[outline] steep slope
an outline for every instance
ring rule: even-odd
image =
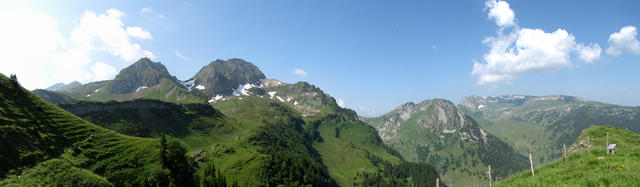
[[[254,65],[241,59],[234,58],[224,61],[218,59],[205,66],[190,79],[187,82],[192,86],[190,90],[197,90],[204,93],[209,97],[214,97],[217,95],[222,95],[226,96],[231,95],[238,89],[242,89],[245,84],[259,84],[261,79],[265,79],[265,75]]]
[[[535,168],[535,176],[532,176],[531,171],[522,172],[496,184],[496,186],[607,186],[640,186],[640,135],[627,130],[612,127],[592,126],[584,130],[571,146],[567,147],[568,154],[568,158],[565,165],[563,158],[553,161],[542,167]],[[605,151],[607,139],[607,132],[609,144],[617,144],[615,154],[611,155],[607,155]],[[589,153],[584,146],[588,136],[592,146]]]
[[[561,144],[570,144],[577,138],[584,129],[592,125],[608,125],[619,128],[628,129],[634,132],[640,132],[640,107],[626,107],[591,101],[579,97],[557,95],[549,96],[541,96],[505,95],[503,96],[488,97],[472,96],[466,97],[460,104],[461,109],[479,121],[480,125],[490,133],[494,134],[507,142],[512,142],[513,147],[517,149],[523,155],[533,154],[534,160],[541,163],[545,163],[561,156]]]
[[[525,168],[526,159],[496,137],[486,132],[471,118],[467,116],[450,101],[438,99],[424,101],[420,103],[407,103],[382,116],[375,118],[364,118],[365,121],[375,127],[385,143],[396,149],[408,160],[433,164],[444,176],[444,181],[451,185],[464,186],[473,186],[485,184],[488,179],[486,175],[487,167],[491,165],[497,178],[503,178]]]
[[[93,181],[100,184],[122,186],[126,183],[139,186],[144,184],[145,180],[150,176],[153,168],[159,166],[159,141],[151,139],[130,137],[96,126],[73,115],[47,102],[0,74],[0,143],[0,172],[0,178],[8,178],[0,183],[3,187],[19,181],[18,174],[28,178],[35,176],[47,177],[39,172],[56,172],[56,165],[69,168],[69,177],[59,177],[58,182],[53,184],[73,184],[80,181]],[[44,160],[64,159],[64,164],[53,164]],[[101,178],[107,179],[108,183],[104,183]]]
[[[82,84],[76,81],[75,81],[68,84],[60,83],[58,83],[46,88],[45,90],[54,91],[65,91],[82,85]]]

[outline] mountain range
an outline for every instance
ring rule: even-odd
[[[178,155],[175,167],[168,167],[155,153],[147,156],[156,164],[150,164],[148,170],[140,171],[136,179],[130,178],[110,177],[101,169],[75,161],[64,164],[82,171],[82,175],[75,178],[64,176],[50,184],[77,184],[78,180],[91,180],[84,175],[103,177],[106,186],[129,184],[138,185],[157,184],[177,184],[188,176],[193,176],[193,182],[226,181],[230,184],[245,186],[305,185],[324,186],[381,185],[404,186],[409,185],[434,186],[439,175],[431,165],[406,161],[393,149],[384,144],[375,129],[360,120],[355,112],[338,106],[335,100],[318,88],[305,82],[288,84],[272,79],[265,79],[264,74],[248,62],[239,59],[217,60],[206,66],[188,81],[180,81],[170,75],[163,65],[144,58],[122,70],[113,80],[89,83],[68,90],[34,91],[45,99],[72,98],[68,100],[53,100],[61,109],[49,104],[26,91],[13,99],[44,103],[50,110],[61,111],[73,119],[84,119],[86,124],[124,137],[148,139],[163,146],[152,146],[144,152],[164,152],[165,135],[180,143],[172,143]],[[31,173],[53,171],[50,167],[43,168],[33,167],[50,159],[62,159],[68,156],[59,153],[44,157],[38,157],[30,162],[20,161],[19,157],[10,157],[9,161],[23,163],[18,165],[4,165],[0,184],[9,185],[19,184],[20,178],[29,176],[30,181],[42,180],[44,176]],[[71,141],[61,147],[52,146],[59,150],[92,142],[80,139]],[[42,117],[54,130],[58,120]],[[98,155],[91,163],[108,161],[107,157]],[[18,155],[41,151],[37,148],[19,151]],[[188,165],[179,164],[189,159],[180,160],[180,155],[193,158]],[[67,136],[55,131],[49,137]],[[85,157],[80,150],[69,154]],[[107,163],[103,163],[101,167],[112,167]],[[210,179],[211,170],[216,180]],[[14,116],[9,110],[6,116]],[[445,186],[442,180],[440,186]]]
[[[114,79],[83,84],[58,84],[46,89],[27,91],[3,76],[3,90],[19,90],[14,93],[3,93],[3,100],[9,101],[3,109],[2,139],[13,143],[8,144],[0,167],[0,184],[14,185],[24,176],[37,185],[47,177],[33,173],[54,171],[53,166],[58,164],[75,171],[74,177],[51,180],[50,184],[65,184],[70,181],[102,181],[101,185],[150,184],[177,184],[177,177],[193,182],[184,185],[223,183],[245,186],[281,185],[358,186],[388,185],[397,186],[434,186],[437,177],[444,184],[455,186],[482,186],[489,182],[486,172],[491,165],[493,180],[502,180],[527,169],[527,157],[530,152],[536,163],[542,165],[560,157],[562,144],[572,144],[583,130],[593,125],[606,125],[640,132],[640,107],[629,107],[607,104],[570,96],[537,96],[509,95],[489,97],[477,96],[466,97],[457,105],[445,99],[430,99],[418,103],[408,102],[381,116],[370,118],[359,116],[352,110],[338,106],[336,100],[317,87],[306,82],[286,83],[267,77],[252,63],[240,59],[216,60],[206,65],[188,80],[182,81],[171,75],[162,63],[143,58],[119,72]],[[159,158],[162,154],[153,154],[148,158],[139,155],[129,140],[146,142],[150,147],[145,152],[164,152],[166,135],[171,142],[175,167],[169,166]],[[107,155],[92,155],[107,148],[100,143],[106,143],[132,152],[130,157],[123,157],[114,152]],[[87,137],[103,131],[123,139],[107,138],[115,143],[89,141]],[[142,159],[150,167],[140,168],[135,165],[122,166],[123,160]],[[97,146],[96,150],[73,148],[79,146]],[[129,176],[128,171],[141,172],[137,177]],[[38,142],[35,147],[19,142]],[[117,176],[104,172],[118,172]],[[27,107],[23,104],[43,107]]]
[[[472,96],[464,98],[459,107],[479,122],[479,125],[489,132],[508,142],[523,155],[531,153],[537,162],[545,163],[561,156],[562,152],[561,148],[563,144],[569,145],[575,141],[583,130],[591,126],[598,125],[602,126],[607,125],[614,127],[631,130],[633,132],[640,133],[640,107],[631,107],[608,104],[589,100],[580,97],[558,95],[542,96],[507,95],[490,97]]]

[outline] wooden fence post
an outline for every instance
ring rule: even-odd
[[[436,187],[439,187],[439,178],[437,178],[436,181]]]
[[[535,176],[534,167],[533,165],[531,153],[529,155],[530,160],[530,164],[531,168],[532,176]]]
[[[489,164],[488,168],[489,182],[489,186],[491,187],[492,185],[491,171],[491,167]]]
[[[563,148],[564,160],[565,165],[567,160],[566,150],[566,146],[567,145],[563,144]]]

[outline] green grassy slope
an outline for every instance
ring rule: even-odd
[[[292,185],[311,184],[329,186],[335,185],[335,181],[331,178],[311,144],[313,134],[305,127],[300,114],[281,104],[254,96],[240,96],[232,99],[216,103],[214,107],[239,123],[236,140],[217,144],[206,150],[203,159],[214,162],[225,174],[230,180],[239,181],[243,184],[251,186],[269,184],[285,184]]]
[[[390,175],[395,171],[402,173],[401,168],[410,168],[409,164],[402,160],[395,151],[385,146],[377,135],[375,129],[356,119],[356,115],[351,111],[340,108],[336,108],[326,115],[319,115],[303,117],[301,112],[295,110],[289,104],[276,100],[254,96],[239,96],[228,100],[216,102],[214,107],[233,119],[237,119],[242,125],[247,133],[245,137],[238,137],[242,140],[246,137],[248,141],[238,141],[230,144],[215,146],[219,148],[211,152],[217,165],[223,166],[227,176],[231,175],[236,177],[249,176],[246,171],[251,171],[253,166],[260,165],[257,160],[271,157],[268,152],[260,151],[261,147],[254,147],[252,142],[258,134],[264,134],[265,128],[269,129],[275,124],[282,123],[283,114],[287,114],[287,118],[297,119],[294,126],[302,130],[288,132],[292,134],[303,133],[306,140],[300,142],[306,146],[310,157],[316,162],[321,163],[333,180],[340,186],[369,185],[387,183],[391,181],[404,181],[400,184],[419,183],[418,180],[433,181],[429,184],[434,186],[437,173],[430,165],[421,166],[426,169],[421,177],[416,176],[420,173],[416,171],[415,183],[408,173],[403,177],[392,177],[388,176],[370,177],[377,173],[386,171]],[[272,136],[282,136],[281,134],[265,133]],[[247,157],[248,154],[258,158]],[[281,110],[288,111],[283,113],[277,111]],[[403,164],[407,167],[397,167]],[[232,154],[223,154],[230,151]]]
[[[26,171],[20,179],[16,178],[12,178],[6,181],[0,182],[0,186],[88,186],[103,187],[114,186],[114,185],[101,176],[95,174],[88,170],[78,168],[68,161],[63,159],[51,159],[38,164],[38,165]]]
[[[589,136],[592,146],[589,154],[586,149],[577,149],[577,151],[568,153],[567,163],[565,164],[562,158],[549,163],[542,167],[535,168],[535,177],[529,171],[513,176],[503,181],[498,182],[495,186],[636,186],[640,185],[640,135],[627,130],[612,127],[594,126],[585,129],[572,146],[567,147],[568,152],[582,141],[585,142]],[[606,134],[609,133],[609,144],[617,144],[617,148],[614,155],[609,155],[605,154]]]
[[[183,142],[189,152],[195,152],[206,148],[220,141],[232,138],[236,122],[227,118],[221,113],[208,104],[178,104],[146,99],[137,99],[137,100],[118,102],[114,101],[106,102],[82,102],[70,104],[61,104],[60,107],[82,118],[95,124],[118,132],[127,135],[139,137],[151,137],[158,138],[162,135],[169,135],[177,138]]]
[[[159,142],[153,139],[129,137],[94,125],[71,114],[45,101],[34,94],[15,84],[5,76],[0,74],[0,143],[0,151],[0,178],[7,178],[6,181],[21,181],[15,179],[25,171],[24,176],[33,176],[38,180],[37,176],[43,176],[29,173],[40,171],[40,169],[29,169],[46,160],[59,158],[67,161],[74,167],[85,169],[79,172],[90,171],[104,178],[116,186],[121,186],[127,183],[137,185],[142,185],[145,179],[149,176],[151,168],[158,165]],[[60,177],[61,180],[85,180],[81,178],[70,178]],[[90,176],[82,173],[77,176]],[[59,181],[63,183],[74,181]]]

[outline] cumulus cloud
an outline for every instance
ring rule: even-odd
[[[602,50],[598,44],[592,44],[592,46],[588,46],[581,44],[576,45],[576,47],[578,53],[578,57],[585,62],[589,63],[593,63],[593,62],[598,60],[601,54]]]
[[[96,80],[106,80],[112,78],[116,73],[116,69],[111,66],[107,64],[99,62],[91,66],[91,70],[92,70],[94,76],[93,79]]]
[[[301,69],[295,68],[294,70],[293,68],[293,72],[296,76],[297,75],[305,77],[308,75],[307,72]]]
[[[563,29],[558,29],[552,32],[546,32],[540,29],[520,28],[514,21],[515,17],[507,2],[491,0],[485,3],[490,18],[495,19],[496,23],[501,29],[498,30],[496,36],[486,38],[483,43],[490,47],[490,51],[483,56],[483,62],[474,61],[472,75],[477,76],[477,84],[482,85],[500,82],[505,82],[509,84],[511,80],[515,79],[519,74],[531,72],[536,73],[555,71],[572,66],[571,57],[571,53],[576,53],[581,60],[588,63],[592,63],[600,58],[601,47],[597,44],[588,45],[576,43],[575,38],[572,34]],[[509,32],[505,33],[505,27],[511,28]]]
[[[152,39],[152,37],[150,33],[139,27],[127,27],[126,32],[129,36],[131,36],[135,38],[142,39]]]
[[[636,39],[637,31],[636,27],[632,26],[626,26],[621,28],[619,32],[616,32],[610,35],[609,40],[608,38],[609,47],[606,52],[613,56],[619,56],[623,52],[630,52],[637,55],[640,55],[640,42]]]
[[[4,25],[0,32],[0,60],[4,61],[0,65],[0,71],[4,74],[17,74],[23,86],[29,89],[46,87],[54,83],[76,81],[84,82],[108,79],[115,74],[115,68],[110,64],[93,62],[92,57],[98,55],[110,54],[130,63],[142,57],[155,57],[150,51],[142,49],[139,44],[133,43],[121,20],[126,15],[115,9],[108,9],[105,14],[99,14],[89,11],[85,11],[77,26],[73,29],[68,38],[64,37],[58,28],[58,21],[48,14],[36,12],[29,9],[20,9],[0,12],[0,25]]]
[[[514,25],[514,21],[515,15],[514,11],[512,10],[507,2],[503,1],[490,0],[485,2],[485,7],[489,10],[488,14],[489,18],[494,19],[497,25],[501,27],[505,27]]]
[[[72,31],[70,41],[78,47],[90,50],[106,51],[127,61],[134,61],[141,57],[145,57],[155,58],[155,56],[149,51],[142,49],[139,44],[133,43],[130,40],[129,35],[125,30],[121,18],[125,16],[125,14],[115,9],[108,9],[106,14],[102,14],[98,15],[90,11],[85,11],[80,23],[80,26]],[[98,44],[96,46],[96,40]]]
[[[179,52],[175,52],[175,55],[184,60],[185,61],[190,61],[190,58],[189,58],[185,56]]]
[[[338,106],[342,107],[343,109],[345,106],[344,101],[340,98],[339,98],[337,102]]]

